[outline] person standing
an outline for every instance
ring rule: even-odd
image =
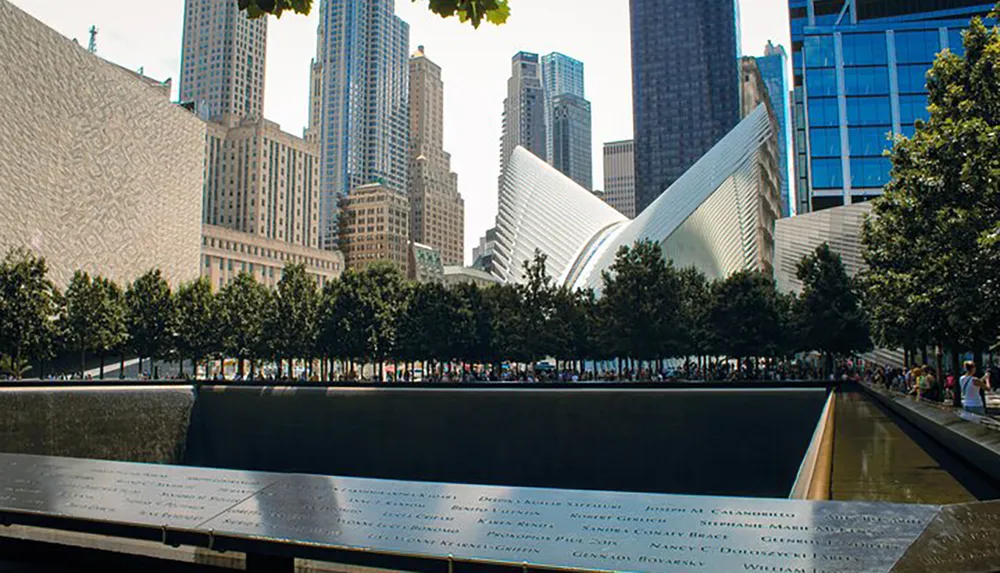
[[[965,373],[959,380],[959,384],[962,394],[962,401],[963,409],[968,412],[980,415],[985,415],[985,406],[980,389],[988,387],[988,383],[980,379],[975,376],[976,370],[975,362],[967,361],[964,363]]]

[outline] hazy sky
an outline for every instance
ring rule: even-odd
[[[484,231],[494,224],[496,202],[501,112],[512,55],[521,49],[542,54],[556,50],[585,62],[586,97],[593,103],[594,187],[603,188],[602,142],[632,138],[632,124],[628,0],[510,0],[512,14],[506,26],[484,24],[478,31],[453,19],[444,20],[427,11],[427,0],[396,0],[397,14],[410,24],[410,51],[423,44],[429,57],[443,68],[445,87],[445,147],[452,155],[452,169],[459,174],[459,188],[466,201],[466,259]],[[146,74],[158,79],[175,78],[175,98],[179,73],[184,0],[11,0],[16,4],[57,31],[86,45],[90,25],[98,26],[98,55],[132,69],[144,68]],[[264,116],[281,124],[284,129],[300,136],[307,119],[307,95],[310,61],[314,54],[319,0],[315,0],[314,14],[308,17],[289,14],[269,22]],[[740,0],[743,54],[760,55],[768,38],[789,47],[787,0]]]

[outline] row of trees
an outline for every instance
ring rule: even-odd
[[[893,167],[891,181],[877,200],[863,233],[865,259],[869,267],[864,276],[867,309],[875,339],[883,346],[905,348],[911,354],[921,353],[925,363],[927,347],[934,349],[940,374],[943,354],[951,354],[951,363],[957,370],[960,353],[971,351],[976,358],[996,343],[1000,334],[1000,73],[1000,31],[975,17],[964,37],[964,57],[944,51],[926,76],[929,93],[929,120],[917,124],[913,138],[897,138],[890,153]]]
[[[7,359],[7,370],[18,377],[30,362],[45,360],[60,352],[79,353],[81,372],[88,354],[100,356],[102,376],[105,356],[134,355],[142,358],[203,361],[225,357],[237,359],[241,376],[247,364],[252,375],[261,361],[276,362],[279,371],[291,373],[295,359],[320,366],[319,375],[327,377],[334,359],[350,372],[360,363],[468,363],[490,365],[497,371],[501,362],[530,364],[547,357],[557,358],[557,365],[580,369],[582,361],[621,358],[626,365],[675,357],[784,357],[806,349],[841,354],[865,348],[868,340],[854,287],[837,256],[824,246],[803,261],[799,274],[807,286],[802,296],[777,293],[773,281],[759,273],[743,272],[712,282],[695,269],[678,269],[664,260],[657,243],[641,242],[620,251],[612,268],[604,276],[603,296],[556,286],[546,270],[546,255],[539,253],[524,265],[529,280],[523,285],[499,285],[483,288],[467,283],[448,288],[438,283],[407,283],[392,265],[375,264],[362,272],[349,271],[320,289],[301,265],[289,265],[273,291],[242,273],[215,294],[205,278],[180,286],[175,293],[157,270],[146,273],[123,289],[112,281],[78,271],[63,294],[46,277],[45,261],[25,251],[11,251],[0,267],[0,351]]]

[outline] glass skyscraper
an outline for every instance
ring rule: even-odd
[[[546,148],[548,162],[588,190],[592,190],[592,165],[591,104],[585,99],[584,78],[584,63],[556,51],[541,57],[542,79],[545,98]]]
[[[636,209],[640,212],[665,190],[733,128],[740,120],[739,21],[736,0],[630,0],[634,127],[636,166]]]
[[[780,194],[781,198],[781,217],[790,217],[794,204],[789,192],[792,175],[789,170],[789,152],[792,145],[790,101],[786,71],[788,59],[784,46],[776,46],[769,41],[765,49],[764,56],[756,58],[759,71],[768,91],[768,95],[778,127],[778,158],[781,180]]]
[[[890,160],[881,154],[891,146],[890,134],[913,135],[915,120],[927,118],[927,94],[925,77],[938,52],[947,49],[959,54],[963,53],[961,34],[971,16],[988,12],[992,5],[978,0],[789,0],[793,54],[796,192],[799,213],[864,201],[879,194],[890,175]]]
[[[322,0],[320,4],[316,57],[313,63],[311,80],[310,124],[306,140],[318,142],[321,162],[320,229],[321,248],[335,248],[338,235],[338,202],[355,187],[380,182],[394,192],[407,193],[409,165],[409,26],[394,14],[393,3],[380,0]]]

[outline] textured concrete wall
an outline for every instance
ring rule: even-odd
[[[172,283],[197,278],[199,269],[201,195],[205,129],[196,116],[170,103],[161,92],[127,72],[91,54],[6,1],[0,0],[0,143],[0,251],[16,245],[29,247],[47,258],[53,280],[63,288],[77,268],[125,282],[153,267],[159,267]]]

